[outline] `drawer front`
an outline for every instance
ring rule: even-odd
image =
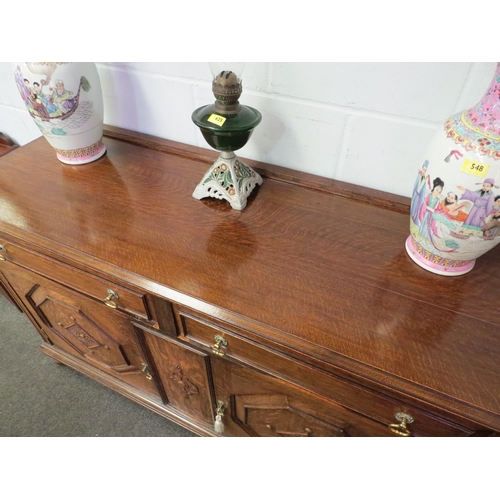
[[[337,377],[282,354],[256,344],[250,340],[241,338],[238,334],[228,328],[210,323],[207,319],[194,316],[191,311],[180,310],[182,334],[187,341],[203,347],[214,356],[240,362],[289,381],[369,418],[382,423],[387,426],[391,424],[400,424],[395,414],[407,413],[415,420],[408,428],[413,436],[467,436],[483,429],[466,428],[462,425],[442,419],[420,408],[396,400]],[[216,342],[222,337],[223,341]]]
[[[124,288],[116,284],[76,269],[47,257],[35,253],[20,246],[0,240],[0,259],[12,262],[87,295],[121,311],[147,320],[151,319],[146,303],[144,295]],[[106,302],[106,298],[110,295],[110,291],[116,292],[117,297],[113,295]]]

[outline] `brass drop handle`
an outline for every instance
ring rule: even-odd
[[[228,343],[226,339],[220,335],[216,334],[214,338],[215,344],[211,345],[211,349],[213,353],[219,356],[223,357],[225,354],[225,352],[221,350],[221,346],[223,347],[227,347]]]
[[[141,372],[145,374],[146,379],[150,380],[154,379],[153,378],[146,363],[141,363],[142,367]]]
[[[4,247],[6,246],[0,245],[0,252],[2,252],[7,253],[7,249]],[[5,261],[6,259],[1,253],[0,256],[0,260]]]
[[[223,434],[224,430],[224,425],[222,421],[222,417],[224,416],[224,412],[226,408],[223,402],[218,400],[216,410],[216,417],[214,425],[214,429],[217,434]]]
[[[406,413],[402,412],[395,413],[395,417],[401,424],[391,424],[388,426],[391,431],[396,434],[405,437],[409,437],[411,434],[410,430],[407,428],[407,424],[410,424],[414,422],[414,418],[410,415]]]
[[[107,289],[107,293],[108,293],[107,297],[104,299],[104,303],[109,307],[114,309],[118,308],[117,307],[116,303],[111,300],[112,299],[116,300],[119,298],[118,294],[114,291],[110,289]]]

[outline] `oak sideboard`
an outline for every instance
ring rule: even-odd
[[[500,432],[500,247],[481,257],[469,275],[442,278],[417,267],[405,253],[404,243],[409,231],[409,199],[260,162],[246,161],[263,176],[264,183],[253,192],[244,211],[232,210],[227,202],[210,198],[199,201],[192,197],[193,190],[216,157],[215,152],[108,126],[105,130],[106,155],[93,163],[76,167],[61,164],[43,137],[0,157],[0,287],[29,318],[40,335],[42,352],[201,436],[492,436]]]

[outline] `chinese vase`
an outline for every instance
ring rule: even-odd
[[[406,249],[411,259],[424,269],[440,275],[452,276],[465,274],[473,268],[476,259],[494,247],[500,240],[500,63],[498,63],[492,82],[483,97],[474,107],[451,116],[436,133],[428,148],[415,180],[412,194],[410,224],[410,235],[406,241]]]
[[[15,82],[29,113],[50,145],[55,149],[57,157],[62,163],[78,165],[91,162],[102,156],[106,150],[102,141],[103,131],[103,100],[99,77],[95,63],[59,62],[23,63],[14,63]]]

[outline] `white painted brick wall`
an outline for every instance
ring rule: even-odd
[[[475,104],[484,93],[493,75],[496,63],[371,63],[248,63],[243,74],[244,92],[240,101],[261,110],[263,119],[248,143],[239,153],[243,157],[279,165],[410,197],[415,172],[422,163],[425,150],[433,133],[452,114]],[[191,120],[191,113],[198,107],[213,101],[211,90],[211,74],[207,63],[98,63],[104,97],[105,123],[207,148],[201,134]],[[30,118],[15,87],[11,63],[0,63],[0,130],[22,145],[38,137],[40,132]]]

